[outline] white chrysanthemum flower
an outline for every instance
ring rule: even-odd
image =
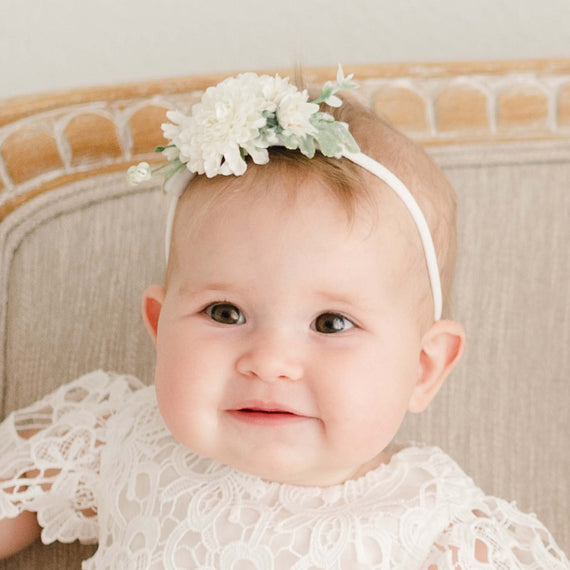
[[[283,98],[290,94],[295,93],[298,91],[296,87],[289,84],[289,78],[282,78],[278,75],[272,76],[264,75],[259,78],[262,95],[267,101],[271,101],[275,106],[269,111],[275,111]]]
[[[255,161],[267,162],[267,151],[256,148],[254,142],[259,135],[259,131],[266,123],[264,112],[272,109],[272,104],[264,99],[258,76],[251,72],[227,79],[215,87],[209,87],[201,101],[192,108],[192,116],[181,119],[176,117],[180,130],[173,129],[164,135],[173,134],[172,142],[179,147],[181,161],[186,163],[189,170],[212,177],[218,174],[243,174],[246,168],[241,149],[246,150]]]
[[[138,164],[131,166],[127,171],[127,179],[130,185],[136,185],[144,181],[151,179],[152,175],[151,171],[150,166],[147,162],[142,162]]]
[[[181,154],[180,149],[182,144],[181,135],[187,124],[189,118],[181,112],[176,110],[167,111],[167,117],[171,122],[162,124],[161,127],[165,138],[171,141],[171,144],[162,151],[165,157],[170,161],[180,158],[184,162],[188,160],[187,156],[185,159],[181,158]]]
[[[294,86],[289,84],[289,79],[276,75],[275,77],[265,76],[262,77],[262,88],[263,96],[274,104],[274,109],[269,110],[276,110],[276,116],[280,127],[285,131],[283,136],[304,136],[307,134],[314,134],[316,131],[310,122],[310,117],[319,110],[318,105],[308,102],[308,93],[306,90],[300,91]]]
[[[320,110],[317,104],[307,102],[308,96],[306,91],[301,92],[295,91],[282,98],[277,109],[277,119],[284,132],[284,136],[289,136],[293,135],[299,137],[316,134],[317,130],[310,122],[311,117]]]

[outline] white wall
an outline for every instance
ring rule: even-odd
[[[500,59],[570,56],[570,0],[296,0],[76,0],[0,0],[0,98],[44,91],[177,75],[288,67],[298,59],[306,66],[342,63],[405,62],[440,60]]]

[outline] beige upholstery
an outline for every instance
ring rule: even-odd
[[[507,64],[491,73],[483,66],[451,67],[443,77],[440,68],[402,68],[368,67],[361,97],[373,104],[381,101],[388,116],[425,144],[457,188],[459,208],[459,248],[453,315],[465,324],[469,344],[463,362],[426,413],[406,419],[399,439],[434,443],[447,450],[486,492],[516,501],[522,510],[536,512],[566,552],[570,551],[570,353],[570,131],[569,108],[570,62],[523,63],[513,73]],[[22,102],[0,110],[0,211],[5,216],[0,225],[0,418],[80,374],[99,367],[132,373],[151,383],[154,353],[142,323],[139,309],[141,293],[148,283],[161,281],[165,206],[158,186],[127,187],[124,176],[125,164],[147,153],[158,137],[156,128],[165,107],[185,97],[166,94],[195,84],[167,82],[129,91],[82,92],[31,102],[28,114]],[[74,569],[94,548],[75,545],[33,546],[10,561],[0,562],[0,569]],[[484,96],[486,115],[473,103]],[[506,93],[517,99],[519,107],[510,107]],[[206,78],[195,83],[200,87],[217,79]]]

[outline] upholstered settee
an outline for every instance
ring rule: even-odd
[[[570,60],[345,67],[362,82],[356,96],[426,147],[453,182],[458,194],[459,249],[452,315],[467,327],[468,344],[464,359],[426,413],[407,418],[398,438],[439,445],[452,455],[486,492],[516,501],[522,510],[536,512],[567,553],[570,547]],[[151,149],[162,141],[160,127],[167,109],[177,106],[189,108],[203,90],[221,77],[208,76],[133,84],[14,99],[0,103],[0,420],[12,410],[30,403],[57,386],[97,367],[131,373],[150,383],[153,376],[153,347],[144,329],[139,310],[141,293],[148,283],[160,282],[164,264],[162,240],[165,210],[159,184],[128,187],[124,173],[129,164],[154,157]],[[10,560],[0,562],[1,570],[77,568],[94,546],[36,544]],[[304,73],[309,81],[319,82],[334,76],[335,69],[309,69]]]

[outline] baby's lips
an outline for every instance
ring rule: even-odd
[[[294,407],[277,402],[254,399],[240,402],[228,409],[231,412],[248,412],[289,415],[301,417],[314,417]]]

